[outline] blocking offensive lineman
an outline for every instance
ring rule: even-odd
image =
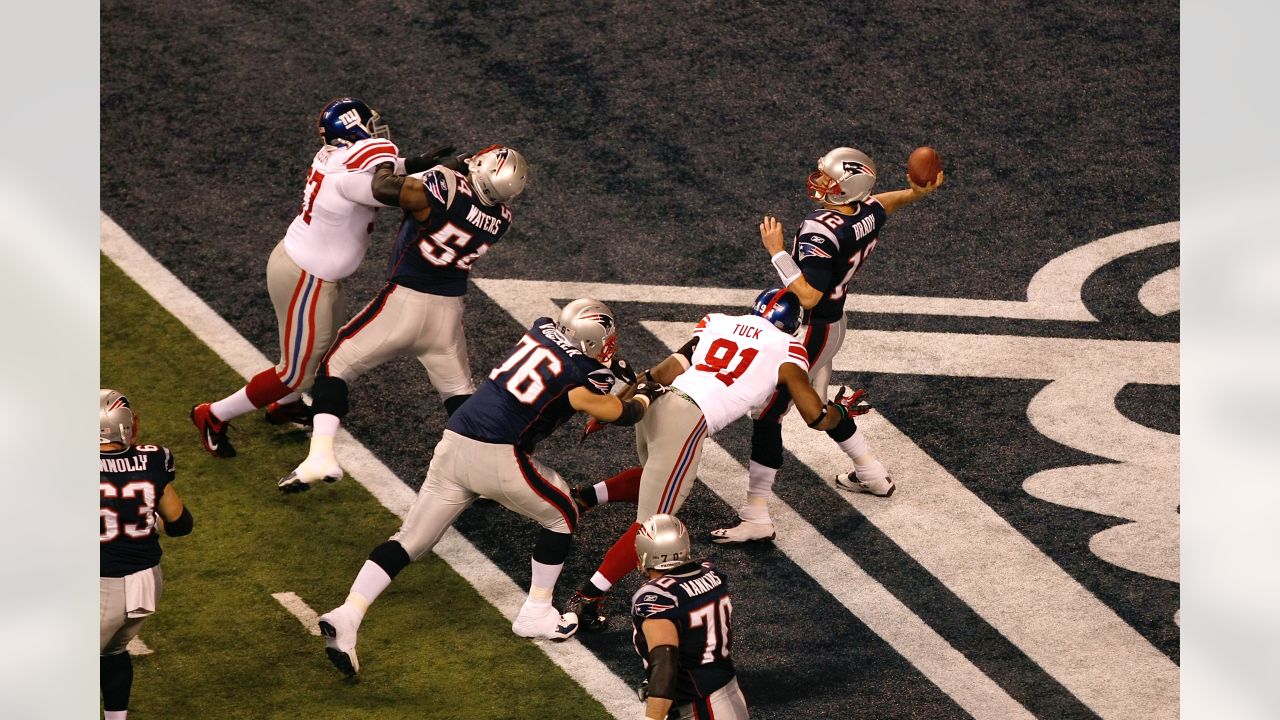
[[[355,649],[358,628],[369,606],[401,570],[432,548],[460,513],[480,497],[487,497],[542,524],[532,558],[532,579],[529,594],[511,628],[518,636],[559,640],[572,636],[579,625],[574,613],[562,614],[552,606],[553,589],[563,566],[579,514],[566,485],[557,472],[532,457],[533,447],[578,411],[618,424],[632,425],[643,416],[651,398],[642,384],[634,397],[624,402],[610,392],[616,378],[605,365],[616,349],[616,320],[605,304],[586,298],[567,304],[556,320],[544,317],[535,321],[508,357],[492,371],[477,393],[452,415],[433,456],[424,485],[398,533],[373,550],[359,572],[344,604],[320,617],[320,626],[331,662],[347,675],[360,669]]]
[[[843,343],[846,328],[844,306],[848,287],[873,250],[888,216],[936,190],[945,181],[942,172],[931,185],[919,186],[908,177],[910,188],[869,196],[876,178],[876,167],[867,154],[842,146],[819,158],[817,170],[808,177],[808,195],[823,207],[807,215],[797,231],[790,254],[784,248],[782,227],[774,218],[766,217],[760,228],[762,241],[785,286],[797,295],[804,308],[804,347],[809,360],[811,383],[820,397],[827,397],[833,359]],[[791,406],[791,397],[786,389],[780,389],[753,419],[747,503],[739,511],[741,521],[737,526],[714,530],[713,540],[724,544],[771,538],[775,532],[767,504],[776,475],[783,462],[782,419]],[[843,451],[853,459],[854,470],[837,475],[834,482],[841,489],[887,497],[896,489],[884,465],[874,456],[861,430],[847,436],[843,430],[829,433]]]
[[[750,314],[735,316],[713,313],[701,319],[690,341],[655,367],[639,376],[671,388],[659,397],[636,428],[637,451],[643,470],[624,472],[597,485],[575,491],[576,501],[586,508],[605,502],[626,501],[637,503],[636,520],[609,550],[597,571],[571,599],[566,608],[578,614],[587,630],[601,630],[607,618],[602,606],[605,593],[635,567],[630,555],[641,523],[657,513],[675,514],[691,491],[705,439],[759,405],[779,388],[789,388],[802,415],[812,428],[826,430],[854,428],[852,417],[870,409],[857,404],[862,392],[847,394],[843,388],[834,402],[824,404],[809,384],[807,354],[792,334],[799,325],[801,309],[798,297],[783,288],[769,288],[758,296]]]
[[[659,514],[648,519],[637,532],[634,549],[637,567],[648,579],[632,596],[633,644],[642,661],[647,679],[640,694],[646,703],[646,720],[663,720],[673,716],[682,720],[748,720],[746,701],[738,685],[731,652],[733,613],[726,576],[709,562],[692,560],[689,535],[681,521],[671,515]]]
[[[376,210],[383,205],[374,199],[370,186],[375,167],[405,165],[407,170],[429,168],[439,159],[435,153],[402,161],[378,113],[361,100],[345,96],[326,103],[317,120],[317,131],[324,144],[314,157],[304,187],[299,212],[267,262],[267,287],[277,316],[280,342],[280,362],[254,376],[244,387],[217,402],[197,404],[190,416],[200,432],[202,446],[215,457],[228,458],[237,455],[226,434],[230,420],[266,406],[269,423],[309,422],[310,412],[298,394],[311,386],[319,360],[332,341],[343,313],[342,282],[359,268],[369,246]]]
[[[164,521],[164,530],[170,537],[190,534],[194,519],[172,486],[175,475],[173,455],[168,448],[152,445],[133,445],[137,431],[137,417],[125,396],[114,390],[100,389],[100,681],[105,720],[125,720],[133,677],[132,661],[126,648],[155,609],[163,588],[159,564],[162,553],[157,532],[157,513]]]
[[[336,340],[320,362],[313,390],[313,431],[308,457],[277,484],[285,492],[303,491],[321,481],[334,482],[344,475],[332,444],[342,419],[348,411],[349,384],[366,372],[400,355],[417,356],[450,415],[474,392],[463,326],[464,297],[472,264],[507,234],[513,218],[508,204],[525,188],[528,170],[524,159],[516,150],[495,144],[466,160],[466,174],[444,166],[434,167],[417,177],[396,175],[385,166],[374,173],[373,196],[383,204],[402,207],[405,212],[383,290],[338,332]]]

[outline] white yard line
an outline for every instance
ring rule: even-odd
[[[193,292],[151,256],[103,212],[100,225],[101,250],[132,279],[194,333],[234,370],[246,379],[272,363]],[[640,707],[633,690],[598,658],[575,639],[561,643],[537,642],[540,648],[616,717],[635,717]],[[450,529],[433,551],[470,583],[509,620],[514,620],[526,593],[458,532]],[[341,429],[336,442],[347,472],[391,512],[403,518],[413,502],[414,492],[350,434]]]
[[[309,605],[293,592],[280,592],[271,594],[285,609],[298,619],[303,626],[311,635],[319,637],[321,633],[318,623],[318,615]]]

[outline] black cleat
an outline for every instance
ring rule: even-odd
[[[274,402],[269,404],[266,409],[265,416],[266,421],[273,425],[295,424],[308,427],[312,426],[313,411],[312,407],[299,400],[286,404],[282,404]]]

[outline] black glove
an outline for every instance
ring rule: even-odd
[[[646,702],[648,695],[648,688],[649,682],[647,678],[640,682],[636,689],[637,695],[641,702]]]
[[[667,391],[667,387],[656,382],[652,381],[645,381],[638,384],[635,389],[635,395],[641,395],[646,397],[651,403]]]
[[[456,167],[451,163],[457,163],[455,146],[444,144],[435,144],[422,154],[411,158],[407,158],[405,162],[405,174],[414,174],[428,170],[437,165],[442,165],[458,171],[461,167]]]
[[[619,382],[615,384],[615,392],[621,392],[622,389],[636,382],[637,376],[630,363],[624,359],[615,357],[611,362],[610,369]]]

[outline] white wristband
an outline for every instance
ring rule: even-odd
[[[797,279],[802,276],[802,272],[793,258],[785,251],[780,251],[771,256],[771,261],[778,273],[784,287],[788,286]]]

